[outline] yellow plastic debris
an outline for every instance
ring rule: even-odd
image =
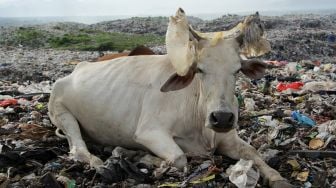
[[[309,171],[304,171],[302,172],[301,172],[297,174],[297,178],[296,179],[303,182],[307,181],[309,173]]]
[[[286,162],[291,165],[293,170],[296,171],[294,170],[299,170],[300,168],[300,164],[296,161],[298,160],[290,160]]]
[[[39,110],[43,109],[44,107],[45,106],[41,103],[39,103],[35,105],[35,108]]]
[[[324,144],[324,141],[322,139],[318,138],[313,138],[315,139],[310,140],[309,144],[309,148],[312,149],[317,149],[321,148]]]
[[[198,184],[206,182],[214,179],[215,178],[215,174],[205,177],[203,177],[197,180],[196,180],[189,183],[196,185],[194,184]],[[178,183],[165,183],[158,186],[159,187],[181,187],[181,182],[176,182]]]

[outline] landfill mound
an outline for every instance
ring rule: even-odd
[[[0,66],[0,187],[164,187],[233,187],[245,184],[249,187],[267,187],[263,179],[250,161],[236,161],[220,155],[200,156],[187,154],[188,165],[184,170],[179,170],[166,164],[158,158],[145,151],[137,151],[88,143],[89,150],[105,161],[104,167],[96,170],[85,164],[71,160],[68,155],[69,148],[66,140],[55,135],[55,127],[51,124],[47,114],[47,105],[53,81],[70,73],[79,61],[92,61],[99,56],[99,52],[79,52],[45,49],[34,49],[1,47],[0,54],[1,59]],[[274,18],[266,21],[273,47],[272,52],[263,58],[265,62],[276,67],[269,70],[264,78],[257,80],[250,80],[242,74],[238,75],[236,93],[240,107],[240,112],[238,133],[241,138],[248,142],[258,150],[266,162],[294,185],[301,187],[336,187],[336,181],[336,99],[336,63],[334,42],[327,37],[333,30],[320,28],[330,23],[330,19],[325,20],[297,21],[298,28],[287,27],[288,21]]]

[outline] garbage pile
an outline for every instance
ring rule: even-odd
[[[224,156],[195,156],[188,154],[188,165],[182,171],[170,166],[160,159],[144,151],[133,151],[118,147],[103,146],[90,143],[88,145],[90,151],[105,161],[104,166],[97,170],[91,169],[88,165],[71,160],[68,156],[69,149],[66,140],[55,135],[55,128],[51,123],[47,114],[47,104],[52,86],[50,81],[33,82],[18,82],[14,80],[0,80],[0,187],[105,187],[111,186],[142,187],[266,187],[258,171],[253,166],[253,162],[243,160],[235,161]],[[277,61],[264,61],[277,67],[269,70],[264,78],[257,80],[250,80],[242,75],[237,78],[236,93],[240,105],[239,136],[255,147],[270,166],[277,170],[293,184],[302,187],[332,187],[336,185],[336,65],[332,63],[324,63],[319,61],[303,60],[297,62]]]
[[[318,61],[302,60],[298,62],[276,61],[265,61],[277,67],[269,71],[263,79],[250,81],[242,77],[239,78],[237,86],[237,94],[241,106],[239,135],[257,148],[269,165],[277,170],[295,185],[302,187],[332,187],[336,185],[335,177],[336,139],[335,135],[336,125],[336,65],[333,63],[322,63]]]

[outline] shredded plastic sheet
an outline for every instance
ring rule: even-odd
[[[215,174],[205,177],[203,177],[197,180],[190,182],[192,185],[200,184],[205,182],[210,181],[214,179],[215,179]],[[182,182],[179,182],[175,183],[165,183],[158,186],[159,187],[181,187]]]
[[[237,163],[229,168],[226,172],[229,176],[229,180],[239,188],[254,188],[257,183],[260,176],[259,171],[256,171],[252,168],[253,162],[252,160],[248,160],[240,159]]]

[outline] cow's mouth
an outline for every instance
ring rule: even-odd
[[[210,127],[208,127],[216,132],[223,133],[224,132],[228,132],[233,129],[234,129],[234,126],[230,127],[231,128],[226,128],[214,126],[210,125]]]

